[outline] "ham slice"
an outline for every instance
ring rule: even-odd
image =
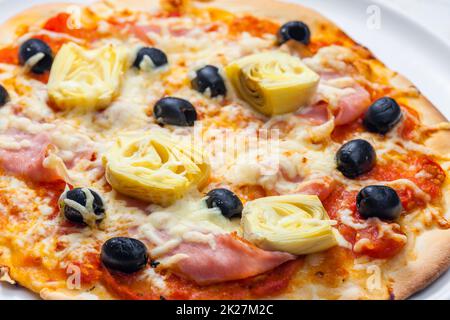
[[[154,33],[160,35],[162,31],[161,27],[157,25],[140,25],[128,24],[131,33],[137,38],[144,42],[152,44],[154,42],[148,37],[148,33]]]
[[[64,180],[62,176],[62,172],[56,168],[46,168],[44,165],[44,161],[49,154],[52,147],[49,136],[45,133],[42,133],[32,136],[25,133],[11,133],[6,134],[19,142],[26,139],[30,143],[26,146],[23,146],[19,148],[9,149],[6,148],[0,149],[0,166],[8,173],[28,178],[36,182],[51,182],[60,180]]]
[[[249,243],[242,241],[236,236],[228,234],[224,234],[215,236],[216,248],[212,248],[209,244],[204,243],[184,242],[171,252],[171,255],[178,254],[184,254],[189,257],[178,261],[175,266],[176,273],[192,280],[201,285],[204,285],[228,281],[248,278],[268,271],[288,261],[295,259],[295,256],[287,253],[266,251],[258,248]]]
[[[321,201],[323,201],[328,198],[331,193],[336,187],[336,183],[334,179],[329,177],[325,177],[320,180],[313,180],[302,183],[296,191],[296,193],[302,194],[313,195],[317,195]]]
[[[309,122],[314,125],[320,125],[327,122],[329,118],[328,106],[326,102],[320,101],[320,102],[314,105],[310,106],[308,106],[300,110],[296,115],[299,118],[305,119]]]
[[[335,125],[338,126],[348,124],[354,121],[360,117],[366,110],[370,104],[370,96],[368,92],[364,88],[360,86],[354,86],[355,92],[344,96],[339,100],[338,107],[338,112],[335,118]]]

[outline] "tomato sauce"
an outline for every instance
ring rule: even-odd
[[[238,281],[233,281],[207,286],[200,286],[186,279],[171,275],[168,282],[173,294],[166,298],[173,299],[233,299],[231,300],[258,298],[262,297],[273,296],[280,293],[287,288],[291,279],[302,264],[302,260],[295,260],[297,261],[288,262],[264,274]]]
[[[277,295],[287,289],[291,279],[302,264],[302,260],[299,259],[295,261],[288,262],[264,274],[247,279],[236,281],[231,281],[213,285],[205,286],[200,286],[189,280],[177,276],[173,274],[166,274],[167,278],[166,285],[169,293],[164,296],[153,287],[148,285],[148,281],[139,276],[141,274],[131,275],[126,275],[105,270],[103,273],[103,281],[108,289],[112,290],[119,297],[123,299],[168,299],[172,300],[191,299],[229,299],[233,300],[259,298]]]
[[[377,164],[373,170],[359,178],[363,180],[368,179],[374,179],[380,181],[391,181],[399,179],[408,179],[415,183],[418,187],[430,196],[432,202],[440,200],[442,193],[441,188],[446,176],[445,172],[438,163],[437,163],[429,156],[410,152],[410,153],[395,159],[390,159],[387,163]],[[410,211],[414,209],[425,205],[422,199],[415,197],[413,190],[403,187],[394,187],[402,200],[402,204],[405,210]]]
[[[439,201],[442,195],[441,190],[442,185],[445,179],[445,171],[431,157],[421,154],[411,153],[399,159],[391,160],[387,163],[382,164],[377,164],[373,170],[358,179],[363,180],[391,181],[399,179],[408,179],[415,183],[419,188],[430,196],[431,201]],[[385,236],[380,237],[378,228],[375,226],[370,226],[361,230],[357,230],[340,222],[338,211],[344,209],[351,210],[355,223],[364,221],[357,212],[356,203],[357,191],[347,191],[344,186],[340,186],[332,192],[330,196],[324,201],[324,205],[330,217],[338,221],[338,229],[345,239],[353,245],[360,239],[369,239],[370,243],[361,250],[358,254],[364,254],[376,258],[390,258],[399,252],[405,244],[401,241]],[[419,207],[424,207],[426,204],[423,199],[416,196],[415,192],[406,186],[394,186],[400,198],[403,207],[406,214]],[[392,225],[394,232],[399,234],[403,234],[396,225]]]
[[[99,35],[96,27],[92,27],[88,28],[84,27],[78,28],[76,26],[70,27],[71,22],[70,21],[70,14],[66,13],[61,13],[51,18],[44,24],[43,29],[59,33],[63,33],[77,38],[83,39],[89,42],[94,41],[99,38]]]
[[[229,30],[232,35],[237,35],[242,33],[247,32],[253,36],[257,37],[261,37],[265,34],[276,34],[280,26],[276,23],[269,20],[259,19],[255,17],[251,16],[245,16],[241,17],[235,17],[231,22],[229,26]]]
[[[402,138],[406,140],[412,140],[417,136],[415,135],[418,125],[418,115],[416,111],[406,106],[401,106],[404,116],[404,118],[398,127],[399,133]],[[342,143],[349,140],[353,137],[359,133],[365,132],[366,130],[363,124],[362,118],[346,125],[338,126],[334,129],[331,135],[332,140],[339,143]]]
[[[1,49],[0,50],[0,63],[11,64],[19,65],[18,51],[18,47],[6,47]]]
[[[244,185],[235,190],[239,198],[245,202],[253,200],[264,197],[266,196],[266,192],[264,188],[258,185]]]
[[[404,243],[386,236],[379,237],[379,232],[377,226],[369,226],[363,229],[355,229],[342,223],[339,216],[338,211],[344,209],[350,210],[355,223],[361,223],[364,221],[357,211],[356,204],[357,191],[348,191],[342,186],[333,191],[329,197],[324,202],[324,206],[327,211],[330,218],[339,222],[338,223],[337,228],[344,238],[354,246],[356,242],[362,239],[368,239],[370,243],[362,248],[362,250],[355,255],[366,255],[374,258],[385,259],[395,256],[403,247]],[[396,233],[403,234],[400,230],[395,230]]]
[[[69,21],[70,15],[66,13],[61,13],[51,18],[44,24],[43,29],[46,30],[58,33],[63,33],[89,42],[94,41],[100,37],[95,27],[90,29],[86,28],[74,29],[69,27]],[[0,50],[0,63],[19,64],[18,52],[20,48],[17,46],[13,46],[9,47],[6,47]],[[68,39],[52,37],[46,34],[39,34],[32,37],[33,38],[39,39],[47,43],[52,50],[53,54],[56,54],[62,46],[62,45],[70,41]],[[41,77],[41,81],[46,82],[45,76]]]
[[[362,121],[363,120],[359,119],[349,124],[335,127],[331,135],[331,139],[335,142],[340,143],[344,143],[344,142],[349,140],[356,134],[361,133],[365,131],[365,129],[363,126]]]
[[[19,65],[20,61],[19,60],[19,46],[14,46],[12,47],[6,47],[0,50],[0,63]],[[52,50],[53,54],[56,54],[64,43],[68,41],[65,39],[58,39],[52,38],[47,35],[34,35],[33,38],[42,40],[48,44]],[[30,76],[36,80],[40,81],[47,84],[49,77],[49,72],[46,72],[42,74],[30,74]]]
[[[102,277],[102,269],[100,259],[100,254],[96,252],[87,252],[83,257],[83,261],[78,261],[72,262],[72,264],[78,266],[80,270],[80,278],[81,284],[85,285],[94,284]]]
[[[28,183],[29,187],[35,190],[37,196],[49,198],[50,200],[48,204],[53,210],[52,214],[46,216],[50,219],[55,219],[59,214],[59,210],[58,201],[60,196],[64,191],[66,184],[63,180],[50,183]]]
[[[400,125],[399,132],[402,138],[406,140],[413,140],[416,136],[416,131],[418,127],[419,123],[419,114],[413,109],[406,106],[402,106],[404,117],[403,123]]]

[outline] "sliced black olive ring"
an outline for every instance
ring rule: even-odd
[[[227,91],[224,79],[222,77],[219,72],[219,69],[214,66],[208,65],[196,71],[196,76],[191,82],[192,87],[196,90],[202,93],[209,89],[210,91],[211,97],[224,96],[226,95]]]
[[[161,124],[164,124],[180,126],[193,126],[195,121],[197,120],[197,114],[195,109],[193,105],[188,101],[183,99],[172,97],[166,97],[161,99],[156,103],[154,107],[153,114],[157,122]]]
[[[399,197],[396,191],[392,188],[387,186],[374,185],[372,186],[367,186],[360,191],[357,196],[357,209],[361,216],[366,219],[375,217],[384,220],[390,220],[390,221],[398,219],[402,210],[402,205]]]
[[[277,38],[280,45],[290,40],[293,40],[306,45],[310,44],[311,32],[308,26],[304,22],[298,21],[290,21],[281,26],[278,32]]]
[[[220,209],[221,212],[225,217],[230,218],[237,216],[241,216],[243,209],[243,205],[240,199],[231,191],[227,189],[221,188],[217,188],[219,189],[214,189],[208,192],[206,201],[208,208],[212,208],[216,207]]]
[[[139,271],[145,267],[149,259],[147,249],[144,243],[137,239],[125,237],[116,237],[108,240],[104,243],[101,249],[101,260],[104,266],[110,270],[117,271],[129,274]]]
[[[158,68],[167,64],[168,64],[168,59],[165,53],[161,50],[156,48],[148,47],[144,47],[139,50],[137,54],[136,58],[133,64],[133,66],[139,69],[141,68],[141,65],[144,60],[145,57],[148,57],[150,59],[153,68]]]
[[[53,54],[51,49],[43,40],[33,38],[26,41],[20,46],[19,51],[19,61],[21,65],[29,64],[30,69],[33,73],[38,74],[42,74],[45,72],[50,70],[53,62]],[[33,61],[34,58],[37,61]]]
[[[336,155],[337,168],[345,177],[350,178],[355,178],[363,174],[368,172],[373,169],[376,163],[376,153],[374,149],[370,143],[364,140],[360,139],[355,139],[344,144],[338,151]]]
[[[397,102],[393,99],[388,97],[383,97],[374,102],[368,109],[365,114],[363,121],[364,126],[370,131],[376,133],[385,134],[391,130],[395,125],[399,123],[402,117],[401,109]]]
[[[74,188],[74,189],[65,191],[61,196],[59,200],[59,204],[61,212],[65,217],[68,220],[75,223],[91,225],[94,222],[101,221],[105,215],[105,211],[103,201],[98,193],[88,188]]]
[[[6,89],[1,85],[0,86],[0,107],[4,106],[9,100],[9,95]]]

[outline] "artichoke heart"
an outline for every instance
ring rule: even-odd
[[[256,54],[242,58],[229,64],[225,69],[227,76],[240,97],[258,111],[268,116],[293,112],[307,104],[315,93],[320,79],[319,75],[307,67],[299,58],[283,53],[270,52],[266,53]]]
[[[209,177],[210,167],[202,150],[189,142],[176,140],[170,135],[161,131],[153,131],[145,134],[133,132],[122,135],[116,140],[114,145],[103,157],[106,178],[110,185],[117,191],[128,196],[157,204],[163,206],[167,206],[183,196],[190,188],[195,186],[199,188],[206,182]]]
[[[125,48],[109,44],[97,49],[89,50],[79,46],[74,43],[69,43],[62,46],[55,58],[51,71],[48,86],[48,92],[50,100],[58,109],[71,109],[76,108],[83,111],[96,110],[107,107],[111,102],[119,93],[122,78],[127,66],[128,56],[127,52]]]
[[[285,195],[283,196],[275,196],[262,198],[248,202],[244,209],[241,222],[244,238],[261,248],[266,250],[281,251],[290,253],[296,255],[302,255],[309,254],[325,250],[338,244],[335,237],[336,230],[332,227],[336,222],[329,219],[327,214],[321,202],[317,196],[309,195]]]

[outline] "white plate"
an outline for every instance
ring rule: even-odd
[[[353,38],[358,42],[369,48],[377,57],[392,69],[398,71],[412,81],[434,105],[438,107],[444,115],[450,118],[450,63],[450,47],[439,38],[400,12],[375,0],[291,0],[291,2],[299,2],[317,10],[335,22]],[[412,299],[443,299],[450,300],[450,270],[425,290],[415,295]],[[56,2],[47,0],[30,0],[26,1],[0,0],[0,22],[34,4],[50,2]],[[4,284],[0,286],[0,299],[32,299],[37,297],[23,289]],[[379,28],[373,28],[374,24],[369,23],[372,28],[368,27],[368,20],[378,9],[381,17]],[[84,3],[89,1],[83,0],[71,0],[70,3]]]

